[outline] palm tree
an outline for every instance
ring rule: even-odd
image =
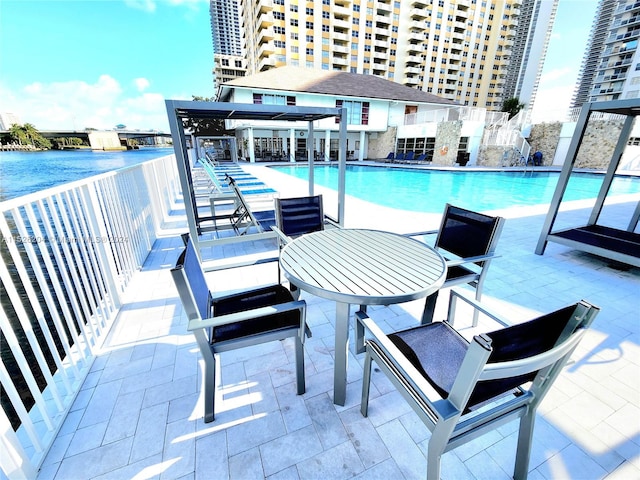
[[[506,99],[503,103],[501,111],[509,113],[509,119],[513,118],[516,115],[524,108],[525,108],[526,104],[520,102],[519,98],[515,97],[511,97],[513,98]]]

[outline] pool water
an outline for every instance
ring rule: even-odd
[[[559,172],[537,171],[530,172],[419,170],[377,166],[364,166],[346,165],[346,193],[363,200],[398,209],[421,212],[436,213],[442,212],[446,203],[453,203],[460,207],[482,211],[501,209],[516,206],[530,206],[550,203],[559,177]],[[602,182],[603,174],[573,172],[562,201],[596,198]],[[338,166],[314,166],[315,184],[337,190],[338,182]],[[640,178],[617,176],[614,180],[609,195],[640,193]],[[273,166],[275,170],[303,179],[308,180],[309,166]]]

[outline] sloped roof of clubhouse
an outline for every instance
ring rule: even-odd
[[[337,71],[323,70],[289,66],[275,68],[249,76],[237,78],[229,82],[224,83],[221,87],[223,91],[227,88],[234,87],[275,90],[329,95],[347,97],[355,97],[408,102],[413,102],[448,105],[460,105],[453,101],[376,76]]]

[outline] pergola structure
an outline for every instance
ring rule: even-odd
[[[640,115],[640,98],[602,102],[594,102],[583,105],[551,203],[534,253],[542,255],[549,240],[620,262],[640,267],[640,233],[635,232],[640,216],[640,201],[637,205],[626,229],[614,228],[597,224],[623,153],[629,139],[636,116]],[[609,165],[604,177],[598,196],[586,225],[562,230],[552,231],[575,161],[591,115],[596,112],[622,115],[626,117]]]
[[[342,225],[344,220],[346,158],[347,117],[345,108],[334,108],[232,103],[224,102],[206,102],[174,100],[165,101],[184,200],[190,235],[194,242],[199,248],[215,244],[217,240],[223,240],[224,243],[255,240],[259,237],[275,236],[275,232],[253,233],[231,238],[204,240],[200,238],[200,223],[211,218],[199,215],[191,170],[192,165],[189,156],[189,141],[191,134],[183,122],[187,119],[208,119],[241,120],[272,122],[301,122],[307,126],[309,145],[313,145],[314,122],[327,118],[336,118],[340,119],[339,130],[339,146],[338,208],[336,222]],[[312,149],[308,149],[309,175],[309,195],[314,195],[314,158]]]

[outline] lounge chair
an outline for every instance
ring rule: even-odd
[[[452,290],[449,314],[446,320],[387,335],[361,310],[355,315],[367,332],[362,393],[361,413],[367,417],[369,410],[369,394],[372,360],[392,382],[431,432],[427,448],[427,480],[440,480],[440,461],[444,453],[518,418],[519,426],[514,472],[514,479],[527,478],[536,411],[600,309],[583,301],[521,324],[511,325],[473,300]],[[485,334],[476,335],[470,343],[453,329],[456,299],[460,299],[505,327]]]
[[[230,220],[232,226],[238,235],[243,235],[247,233],[251,227],[254,227],[261,233],[268,231],[275,225],[275,210],[269,210],[252,211],[243,193],[240,189],[233,177],[228,176],[227,178],[229,185],[237,198],[237,206],[235,210],[231,215]],[[274,190],[268,189],[274,192]]]
[[[415,156],[415,152],[411,151],[405,154],[404,161],[408,163],[413,161]]]
[[[399,163],[399,162],[404,160],[405,156],[406,155],[402,152],[400,152],[396,154],[394,161]]]
[[[395,159],[395,155],[394,152],[389,152],[389,153],[385,159],[385,163],[391,162]]]
[[[446,288],[457,285],[468,284],[475,288],[476,294],[476,300],[480,300],[484,283],[491,260],[495,257],[495,249],[504,224],[504,218],[497,216],[491,216],[447,204],[442,219],[440,230],[406,234],[412,237],[437,234],[434,246],[447,260],[447,276],[442,288]],[[432,321],[438,295],[438,291],[427,298],[422,323],[426,324]],[[476,315],[473,322],[477,321]]]
[[[219,297],[214,297],[207,284],[203,270],[192,242],[187,237],[185,248],[171,272],[188,320],[188,330],[193,333],[204,361],[204,422],[212,422],[216,416],[214,404],[217,383],[216,374],[216,355],[223,352],[291,337],[295,340],[296,374],[297,394],[305,393],[304,361],[303,343],[306,335],[310,337],[310,331],[306,324],[306,303],[302,300],[295,300],[287,288],[279,284]]]
[[[421,153],[416,159],[416,163],[421,163],[426,161],[427,154],[425,153]]]

